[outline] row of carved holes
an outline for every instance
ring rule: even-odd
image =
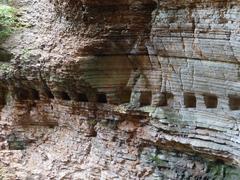
[[[18,100],[25,100],[29,99],[34,100],[40,100],[39,93],[34,89],[31,90],[29,94],[29,91],[22,89],[17,89],[16,91],[16,95]],[[105,94],[104,93],[101,93],[97,94],[97,102],[102,103],[107,103],[107,98]],[[88,102],[88,97],[83,93],[79,93],[76,98],[75,100],[81,102]],[[58,92],[58,95],[61,99],[69,101],[71,99],[67,93],[65,92]],[[49,99],[53,99],[55,98],[51,91],[47,90],[45,92],[47,96]]]
[[[205,95],[207,94],[203,95],[204,99],[205,106],[208,108],[217,108],[218,102],[217,96],[211,94]],[[194,93],[184,93],[184,104],[186,108],[194,108],[196,107],[196,103],[197,101]]]
[[[87,95],[83,93],[79,93],[79,95],[78,93],[76,98],[75,96],[75,100],[81,102],[89,102]],[[105,94],[101,93],[99,94],[97,94],[97,102],[102,103],[107,103],[107,98]],[[68,101],[72,100],[71,99],[67,93],[65,92],[61,92],[59,93],[61,98],[62,99]],[[49,98],[53,99],[54,97],[53,95]]]
[[[216,95],[210,94],[205,94],[203,95],[205,106],[208,108],[217,108],[218,103],[218,99]],[[186,108],[194,108],[196,107],[196,103],[197,101],[194,93],[184,93],[184,104]],[[231,110],[240,110],[240,97],[238,96],[229,95],[229,106]]]
[[[87,95],[83,93],[79,93],[79,95],[78,93],[76,98],[75,96],[75,100],[81,102],[89,102]],[[100,94],[97,94],[97,102],[102,103],[107,103],[107,99],[106,94],[102,93],[98,93]],[[72,100],[71,99],[67,93],[65,92],[60,92],[60,95],[61,99],[68,101]],[[53,98],[55,97],[53,96],[52,96]]]
[[[37,92],[34,88],[30,92],[30,96],[28,91],[23,89],[17,89],[16,93],[19,100],[23,100],[28,99],[38,100],[40,99],[38,91]],[[203,95],[205,104],[207,108],[217,108],[218,102],[218,97],[212,94],[205,94]],[[194,93],[184,93],[184,104],[186,108],[194,108],[196,107],[196,103],[197,101]],[[144,92],[142,92],[140,98],[140,102],[141,106],[151,105],[152,95],[152,93],[148,91]],[[231,95],[229,97],[229,105],[231,110],[240,110],[240,97]],[[107,103],[107,99],[106,94],[102,93],[98,93],[100,94],[97,94],[97,102],[102,103]],[[163,106],[167,106],[168,104],[168,100],[173,98],[173,94],[169,93],[163,93],[165,97],[164,101],[159,105]],[[87,94],[79,93],[76,100],[82,102],[88,102],[88,99],[86,95]],[[60,92],[60,95],[63,100],[71,100],[71,99],[66,92]],[[50,91],[46,91],[47,97],[53,100],[54,96]]]
[[[144,106],[151,105],[152,97],[152,93],[151,91],[147,91],[145,92],[141,92],[140,101],[140,106]],[[163,94],[162,92],[161,103],[160,101],[159,106],[168,106],[170,102],[173,98],[173,94],[171,93],[164,92]]]
[[[206,108],[217,108],[218,103],[218,99],[216,95],[210,94],[204,94],[203,97]],[[184,93],[184,104],[186,108],[196,108],[196,105],[197,101],[194,93]],[[229,95],[229,106],[231,110],[240,110],[240,97],[238,96]],[[150,105],[151,103],[152,96],[151,92],[142,92],[140,98],[140,105],[143,106]],[[169,93],[163,93],[163,95],[162,102],[158,105],[163,106],[167,106],[169,100],[173,99],[173,94]]]

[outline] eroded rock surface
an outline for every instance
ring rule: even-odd
[[[13,55],[11,61],[0,61],[0,150],[1,175],[3,179],[239,179],[240,155],[240,44],[240,4],[238,0],[193,0],[185,1],[166,0],[162,1],[144,0],[125,0],[119,1],[101,0],[15,0],[14,5],[18,8],[20,21],[28,24],[27,28],[20,29],[1,45]]]

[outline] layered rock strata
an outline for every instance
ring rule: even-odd
[[[231,179],[238,179],[240,162],[240,84],[239,73],[240,51],[240,6],[238,0],[227,1],[219,0],[172,1],[134,0],[113,1],[83,0],[79,1],[69,0],[38,1],[16,0],[15,5],[21,13],[20,20],[30,24],[29,28],[22,29],[7,40],[2,46],[13,54],[14,58],[9,62],[1,62],[0,69],[1,165],[2,177],[8,179],[158,179]]]

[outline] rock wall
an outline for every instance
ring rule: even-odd
[[[0,60],[0,138],[1,147],[0,155],[1,178],[6,179],[239,179],[240,153],[240,81],[239,76],[240,48],[240,6],[238,0],[177,0],[164,0],[160,1],[146,0],[139,1],[133,0],[112,1],[108,0],[15,0],[14,5],[19,11],[19,20],[28,24],[27,28],[20,29],[1,46],[13,54],[11,61]]]

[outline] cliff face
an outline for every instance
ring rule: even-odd
[[[2,46],[14,55],[10,62],[0,60],[0,104],[1,176],[6,179],[175,179],[239,179],[240,155],[240,42],[240,4],[238,0],[160,0],[123,0],[119,1],[101,0],[16,0],[14,5],[19,9],[19,20],[29,24],[28,28],[21,29],[11,36]]]

